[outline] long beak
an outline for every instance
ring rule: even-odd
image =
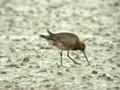
[[[88,63],[89,66],[91,64],[89,62],[86,54],[85,51],[82,51]]]

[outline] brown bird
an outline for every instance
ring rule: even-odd
[[[69,50],[81,50],[83,53],[88,63],[89,64],[90,64],[86,55],[85,50],[85,46],[84,42],[79,40],[79,39],[75,34],[66,32],[57,33],[53,33],[48,30],[47,31],[49,35],[41,35],[39,36],[45,39],[50,43],[48,44],[55,46],[61,50],[60,54],[61,58],[61,65],[63,65],[62,60],[62,52],[63,50],[67,50],[67,56],[71,61],[72,59],[73,63],[77,64],[81,64],[75,61],[75,60],[71,58],[69,54]]]

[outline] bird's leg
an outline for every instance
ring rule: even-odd
[[[60,52],[61,64],[61,66],[63,66],[62,59],[62,49]]]
[[[70,57],[69,52],[68,50],[67,52],[67,56],[71,61],[72,59],[73,63],[78,64],[80,65],[81,64],[75,61],[75,60]]]

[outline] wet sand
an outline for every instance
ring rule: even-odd
[[[119,21],[120,13],[120,4],[119,0],[1,0],[0,3],[0,64],[0,90],[120,90],[120,19]],[[76,65],[69,60],[66,55],[66,51],[64,51],[63,62],[64,66],[62,67],[59,66],[60,62],[59,50],[54,47],[48,45],[47,41],[39,37],[40,34],[47,34],[46,30],[48,27],[51,32],[70,32],[74,33],[82,40],[86,43],[86,52],[91,65],[87,65],[87,63],[83,55],[80,51],[70,51],[71,57],[78,61],[82,65]]]

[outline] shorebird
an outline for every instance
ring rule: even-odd
[[[63,50],[67,50],[67,56],[71,61],[72,59],[73,63],[81,65],[79,64],[81,63],[79,63],[72,58],[70,57],[69,52],[71,50],[78,50],[82,51],[88,63],[89,64],[90,64],[86,55],[85,50],[85,43],[78,38],[78,36],[72,33],[66,32],[54,33],[50,32],[47,28],[47,31],[49,35],[41,35],[39,36],[45,39],[49,42],[49,45],[55,46],[59,49],[60,49],[61,63],[62,66],[63,64],[62,58],[63,54],[62,55]]]

